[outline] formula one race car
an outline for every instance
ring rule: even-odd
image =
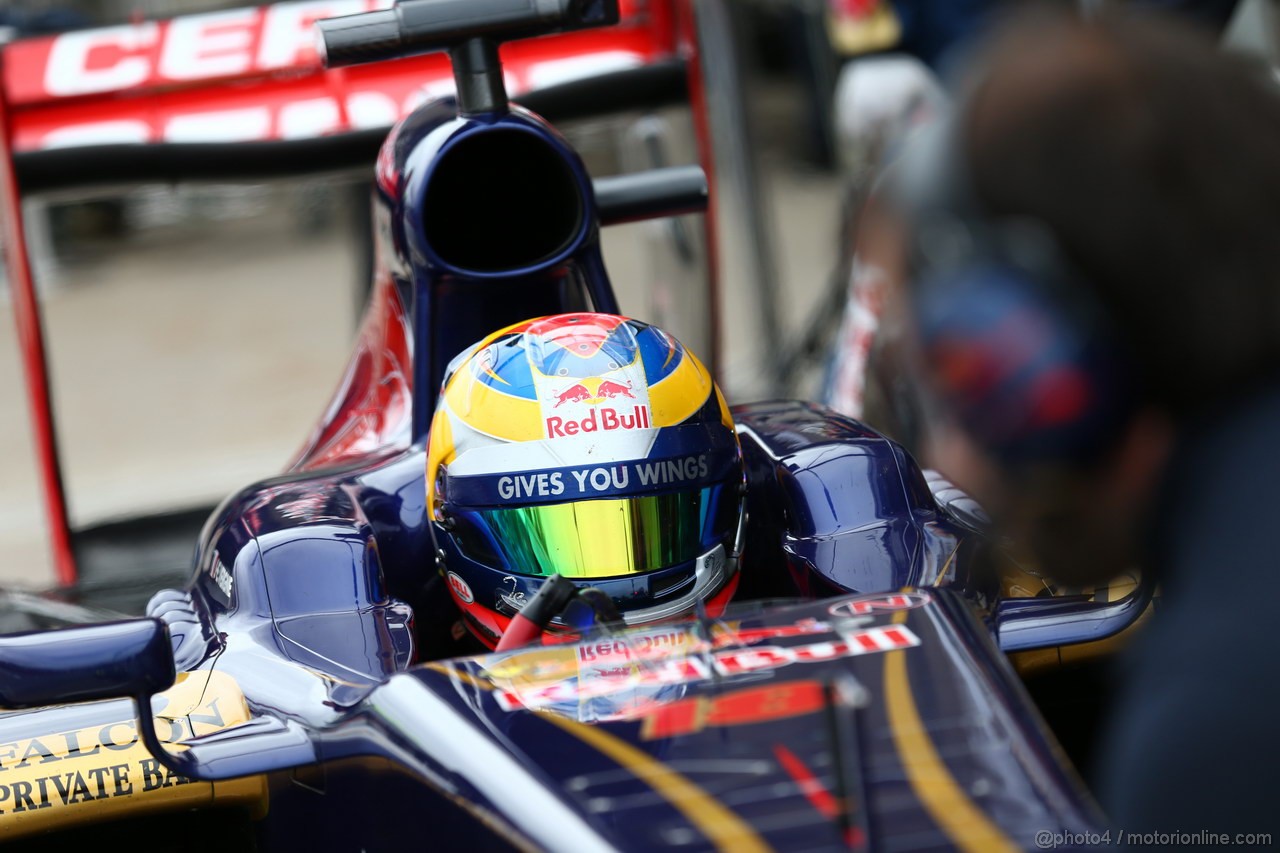
[[[710,395],[711,421],[734,424],[743,473],[729,503],[740,512],[733,536],[680,571],[638,578],[623,595],[613,577],[510,574],[510,589],[483,589],[438,542],[432,524],[447,528],[435,480],[424,476],[441,435],[436,396],[464,358],[482,358],[497,331],[543,316],[562,324],[619,311],[598,247],[598,226],[704,208],[709,190],[700,168],[680,167],[592,181],[578,156],[542,117],[508,103],[497,46],[503,41],[612,25],[620,10],[611,0],[405,0],[394,7],[320,23],[329,66],[448,50],[458,93],[420,106],[390,132],[378,155],[374,218],[377,262],[369,311],[335,401],[288,473],[247,487],[222,503],[201,534],[189,584],[154,595],[143,619],[0,636],[0,778],[0,838],[38,848],[109,841],[186,849],[634,849],[817,850],[1016,849],[1042,837],[1083,838],[1100,819],[1007,661],[1005,654],[1099,640],[1128,626],[1145,608],[1149,589],[1116,601],[1005,598],[976,510],[943,480],[926,478],[903,448],[860,423],[809,403],[776,401],[725,409]],[[565,373],[541,405],[557,410],[557,429],[598,427],[591,402],[633,403],[629,430],[651,427],[640,384],[613,378]],[[706,570],[721,577],[733,603],[688,596]],[[664,617],[637,622],[628,594]],[[484,381],[506,381],[496,360],[476,368]],[[664,369],[695,361],[670,344]],[[673,481],[707,473],[677,460]]]

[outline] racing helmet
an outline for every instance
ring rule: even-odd
[[[729,409],[707,369],[684,347],[657,327],[620,316],[577,312],[534,319],[498,331],[461,353],[449,366],[429,435],[426,468],[426,499],[438,568],[470,631],[491,648],[548,577],[559,574],[580,587],[594,587],[608,595],[628,625],[645,624],[688,614],[702,601],[710,615],[718,615],[734,594],[744,527],[745,469]],[[548,630],[569,631],[567,624],[555,619]]]

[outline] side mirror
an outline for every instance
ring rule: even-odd
[[[148,618],[36,632],[26,632],[0,636],[0,707],[15,709],[128,697],[149,697],[172,686],[175,679],[175,666],[167,627],[158,619]]]
[[[48,705],[129,698],[135,701],[140,739],[163,766],[182,776],[207,781],[233,778],[308,764],[316,761],[316,749],[304,730],[295,724],[264,716],[185,743],[182,751],[170,752],[157,737],[152,712],[152,697],[175,684],[175,665],[167,626],[159,619],[148,618],[71,628],[0,636],[0,707],[11,709],[34,708]]]
[[[1147,608],[1152,598],[1155,585],[1148,572],[1143,572],[1135,589],[1126,596],[1114,602],[1099,603],[1079,597],[1040,599],[1005,599],[998,603],[993,613],[999,647],[1006,653],[1086,643],[1104,639],[1114,635],[1134,624]]]

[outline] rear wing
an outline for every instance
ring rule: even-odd
[[[424,101],[453,91],[454,82],[446,56],[431,54],[349,68],[323,69],[312,34],[315,20],[389,7],[389,0],[297,0],[289,2],[80,31],[14,42],[3,49],[2,91],[9,113],[8,132],[23,193],[106,182],[272,176],[354,167],[370,163],[388,129]],[[512,43],[502,48],[508,90],[551,120],[687,99],[686,68],[677,48],[671,2],[621,1],[621,25]]]

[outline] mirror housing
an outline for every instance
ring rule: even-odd
[[[153,696],[173,686],[177,677],[168,627],[159,619],[146,618],[53,630],[0,635],[0,708],[17,710],[59,704],[130,698],[135,702],[140,738],[160,764],[185,777],[212,781],[255,774],[315,762],[317,753],[310,739],[298,725],[262,717],[201,738],[177,752],[168,751],[156,735],[151,709]]]
[[[26,632],[0,636],[0,707],[17,709],[130,697],[149,696],[172,686],[176,677],[174,660],[167,626],[160,619],[147,618],[44,631]]]
[[[1075,645],[1105,639],[1133,625],[1147,609],[1153,596],[1155,584],[1147,572],[1142,572],[1135,590],[1115,602],[1092,602],[1083,597],[1006,599],[999,602],[993,612],[997,642],[1002,651],[1008,653],[1044,648]]]

